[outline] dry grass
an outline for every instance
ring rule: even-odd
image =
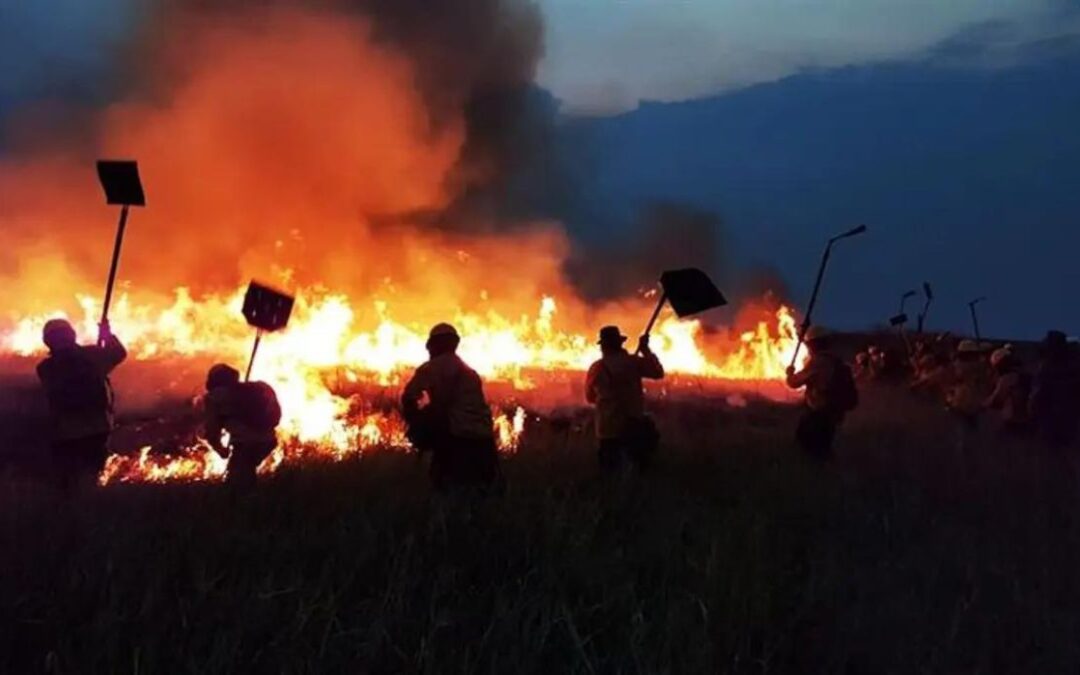
[[[792,411],[762,405],[736,412],[682,404],[658,411],[667,440],[663,465],[652,475],[609,484],[595,481],[588,437],[575,429],[537,428],[521,453],[506,463],[509,493],[485,502],[429,498],[422,466],[411,456],[377,454],[346,464],[284,471],[249,498],[235,500],[215,486],[120,487],[64,502],[29,480],[0,480],[0,672],[491,672],[582,673],[781,672],[1076,672],[1080,666],[1078,568],[1080,549],[1076,493],[1056,460],[1029,447],[987,441],[967,460],[953,452],[948,422],[938,411],[889,392],[864,395],[866,406],[848,424],[835,465],[824,469],[805,463],[790,447]]]

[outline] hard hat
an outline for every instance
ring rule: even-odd
[[[236,369],[226,364],[219,363],[211,367],[208,373],[206,385],[207,390],[239,383],[240,375]]]
[[[51,350],[63,349],[72,347],[77,344],[77,340],[75,331],[71,324],[66,319],[56,318],[49,321],[44,325],[42,335],[44,344]]]
[[[599,333],[599,344],[611,344],[615,343],[622,344],[627,340],[627,337],[621,334],[619,327],[612,325],[602,327]]]
[[[984,347],[974,340],[966,339],[960,342],[957,348],[957,353],[979,353],[985,351]]]
[[[993,351],[990,356],[990,362],[992,366],[997,367],[1006,360],[1012,357],[1012,351],[1006,346]]]
[[[443,336],[452,336],[456,338],[460,338],[459,334],[451,324],[447,323],[437,323],[430,331],[428,340]]]
[[[822,326],[814,325],[808,329],[804,336],[804,342],[809,343],[823,339],[831,336],[831,332],[826,328]]]

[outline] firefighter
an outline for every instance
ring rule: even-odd
[[[1008,345],[992,352],[990,356],[990,364],[994,374],[995,382],[993,391],[984,403],[984,408],[1000,410],[1001,424],[1001,433],[1010,436],[1026,436],[1030,429],[1029,401],[1031,390],[1031,376],[1023,370],[1022,365]]]
[[[37,367],[37,374],[45,392],[50,415],[51,457],[57,484],[67,493],[78,484],[93,482],[104,467],[107,456],[107,443],[114,424],[114,400],[109,375],[126,357],[127,353],[123,345],[111,332],[106,322],[101,327],[101,345],[79,345],[72,325],[64,319],[52,319],[43,328],[43,340],[50,353]]]
[[[1080,370],[1064,333],[1053,330],[1048,332],[1041,346],[1040,364],[1033,380],[1030,409],[1035,426],[1041,439],[1050,446],[1059,448],[1072,445],[1076,437],[1078,417],[1080,417]]]
[[[822,327],[814,326],[807,331],[804,339],[810,358],[804,369],[798,372],[790,365],[787,370],[787,385],[792,388],[805,388],[804,409],[796,430],[796,441],[808,456],[819,461],[831,460],[835,433],[847,414],[858,406],[858,394],[851,368],[832,352],[832,339],[828,331]]]
[[[944,394],[946,407],[955,418],[957,429],[957,444],[960,450],[965,453],[969,450],[971,442],[978,429],[980,416],[984,408],[984,403],[991,392],[991,375],[987,355],[988,347],[973,340],[962,340],[957,346],[951,367],[941,373],[941,387]]]
[[[856,354],[853,371],[853,375],[858,382],[867,382],[871,380],[873,376],[871,365],[870,354],[866,351],[862,351]]]
[[[255,486],[257,467],[277,448],[276,428],[281,420],[281,408],[273,388],[264,382],[241,382],[239,372],[230,366],[218,363],[209,370],[206,383],[205,413],[206,417],[205,429],[208,442],[220,456],[228,458],[226,482],[243,491]],[[223,432],[229,433],[228,448],[223,441]]]
[[[420,452],[432,452],[430,476],[434,489],[441,491],[451,488],[474,488],[484,490],[493,486],[500,476],[491,410],[486,400],[480,376],[457,355],[460,337],[455,327],[442,322],[431,329],[426,345],[430,359],[418,367],[402,393],[402,409],[408,428],[409,439]]]
[[[642,379],[661,380],[664,376],[664,369],[657,356],[651,349],[648,334],[640,337],[637,353],[631,354],[623,347],[627,339],[616,325],[601,328],[598,342],[602,357],[592,364],[586,376],[586,399],[595,409],[595,431],[598,441],[598,458],[601,472],[613,473],[621,469],[628,459],[640,469],[648,468],[658,446],[659,436],[654,423],[645,413]]]

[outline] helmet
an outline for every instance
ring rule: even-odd
[[[957,353],[968,354],[972,354],[984,352],[985,350],[984,346],[974,340],[966,339],[960,342],[957,348]]]
[[[446,336],[450,336],[461,339],[455,328],[450,323],[438,323],[430,329],[429,340],[439,337]]]
[[[993,351],[990,356],[990,364],[996,368],[1012,357],[1012,352],[1008,345],[1004,347],[1000,348]]]
[[[226,364],[216,364],[209,369],[206,384],[207,391],[220,387],[233,385],[239,382],[240,376],[237,370]]]
[[[822,326],[814,325],[807,330],[803,338],[805,343],[811,343],[831,336],[831,332],[826,328]]]
[[[71,324],[66,319],[59,318],[48,321],[44,326],[42,335],[44,344],[52,351],[74,347],[77,343],[76,333]]]

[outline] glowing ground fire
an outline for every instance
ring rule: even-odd
[[[345,295],[305,288],[299,294],[290,328],[265,340],[252,376],[272,384],[282,404],[281,445],[259,470],[266,474],[284,464],[315,459],[338,461],[374,449],[407,449],[402,419],[394,412],[366,410],[361,395],[342,393],[340,384],[396,387],[425,357],[426,327],[399,322],[386,302],[373,300],[369,307],[355,309]],[[584,371],[597,355],[593,337],[559,328],[557,300],[542,296],[534,314],[508,318],[493,311],[483,314],[459,312],[451,318],[464,335],[459,353],[487,380],[505,382],[520,392],[542,386],[537,374]],[[145,360],[168,357],[203,358],[243,364],[251,348],[252,332],[240,316],[243,288],[230,295],[195,298],[182,288],[169,306],[140,305],[121,294],[111,317],[113,331],[125,341],[133,358]],[[781,306],[768,321],[759,321],[720,351],[708,351],[701,323],[670,318],[658,323],[652,345],[670,372],[717,380],[775,380],[781,378],[796,346],[797,328],[792,311]],[[148,446],[136,455],[112,455],[100,477],[100,483],[219,480],[224,474],[226,463],[202,440],[172,455],[154,453]],[[3,338],[4,351],[27,356],[41,352],[40,331],[45,320],[63,313],[53,312],[20,319]],[[497,443],[503,453],[517,450],[527,421],[524,409],[514,405],[494,411]],[[85,341],[94,339],[99,301],[80,295],[81,317],[71,317]],[[356,329],[360,310],[375,321],[372,330]]]

